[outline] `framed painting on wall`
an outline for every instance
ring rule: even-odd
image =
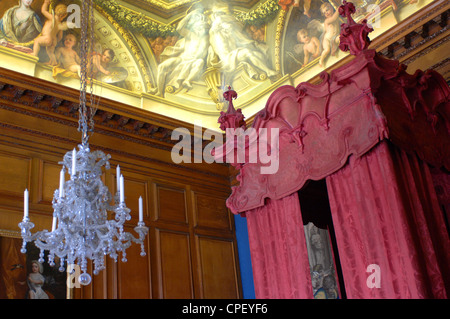
[[[66,289],[67,273],[58,271],[60,267],[59,260],[55,259],[55,266],[51,267],[47,262],[42,263],[38,262],[40,250],[32,243],[27,243],[27,251],[25,254],[21,253],[22,243],[22,239],[19,232],[0,230],[0,299],[66,299],[67,294]]]

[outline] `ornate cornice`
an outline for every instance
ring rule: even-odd
[[[385,47],[382,48],[378,46],[379,53],[388,58],[398,60],[405,64],[409,64],[447,42],[450,38],[444,35],[449,32],[450,28],[448,22],[448,18],[450,13],[450,9],[443,11],[441,5],[430,12],[422,17],[417,19],[415,26],[416,28],[389,44],[389,39],[393,39],[396,35],[391,35],[385,42],[384,40]],[[436,42],[428,46],[425,45],[438,38]],[[434,17],[431,13],[437,14]],[[417,22],[424,22],[421,24]]]
[[[387,46],[396,45],[401,39],[405,39],[411,32],[411,30],[416,30],[421,28],[432,20],[445,18],[445,26],[447,23],[448,13],[450,5],[447,1],[436,1],[437,5],[431,4],[427,9],[422,10],[402,21],[401,23],[391,30],[373,40],[370,48],[379,51],[384,50]]]
[[[27,115],[37,117],[70,126],[79,126],[77,121],[78,115],[79,91],[59,85],[0,68],[0,103],[2,108]],[[113,136],[165,150],[169,150],[178,141],[172,141],[170,137],[173,130],[179,127],[186,127],[192,131],[193,125],[168,118],[114,101],[101,98],[97,107],[97,111],[94,117],[97,132]]]
[[[44,80],[12,71],[0,68],[0,91],[12,86],[14,91],[20,91],[27,92],[27,95],[32,95],[35,102],[36,103],[48,96],[54,101],[61,99],[67,102],[59,104],[63,105],[70,103],[74,105],[74,111],[78,110],[77,106],[79,99],[79,91],[56,83],[48,82]],[[124,116],[132,118],[138,118],[148,124],[154,126],[172,129],[178,127],[190,127],[194,126],[185,122],[170,119],[164,116],[123,104],[119,102],[101,98],[98,105],[99,114],[103,111],[109,112],[117,116]],[[3,99],[5,90],[0,95]],[[29,105],[30,101],[27,101],[25,105]],[[57,112],[58,108],[53,110]]]

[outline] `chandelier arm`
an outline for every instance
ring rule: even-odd
[[[24,236],[22,231],[22,235],[23,241],[25,244],[29,242],[32,242],[38,240],[39,237],[42,236],[41,232],[33,233],[35,234],[28,233],[25,235]]]

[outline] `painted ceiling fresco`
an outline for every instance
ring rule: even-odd
[[[96,94],[185,121],[207,120],[206,126],[215,127],[219,112],[226,108],[222,93],[229,85],[239,93],[236,106],[248,109],[245,116],[250,116],[264,107],[266,99],[276,87],[286,84],[296,85],[311,78],[334,64],[346,55],[338,49],[340,25],[343,21],[336,11],[342,0],[253,0],[249,1],[139,0],[95,0],[95,40],[93,44],[95,51],[90,57],[96,77]],[[79,89],[79,70],[78,43],[80,36],[76,23],[79,4],[76,0],[1,0],[0,5],[0,66]],[[354,15],[355,21],[367,19],[375,29],[371,38],[380,34],[432,1],[428,0],[353,0],[358,10]]]

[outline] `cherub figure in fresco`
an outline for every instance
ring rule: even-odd
[[[177,32],[184,37],[179,39],[174,46],[167,46],[160,56],[165,59],[158,67],[157,83],[155,88],[150,92],[160,96],[164,96],[165,87],[171,86],[176,90],[183,87],[187,89],[192,89],[192,81],[200,74],[204,67],[209,44],[208,33],[209,28],[206,17],[203,12],[204,8],[200,5],[194,7],[179,23],[177,27]]]
[[[279,0],[278,3],[282,8],[283,10],[287,10],[287,9],[292,3],[293,7],[299,7],[300,5],[300,0]],[[304,12],[303,13],[310,18],[311,18],[310,9],[312,0],[304,0],[303,3]]]
[[[303,2],[303,6],[304,12],[302,13],[310,18],[311,18],[310,8],[311,6],[311,1],[313,0],[304,0]],[[294,0],[294,7],[299,7],[300,5],[300,0]]]
[[[74,34],[69,33],[65,36],[64,41],[64,47],[60,47],[56,49],[55,54],[57,60],[61,66],[65,69],[78,74],[80,76],[81,71],[80,62],[81,64],[80,58],[77,52],[73,49],[77,42],[77,39]]]
[[[67,6],[64,4],[57,4],[52,14],[48,11],[50,2],[50,0],[45,0],[43,4],[41,9],[42,13],[47,19],[43,26],[41,34],[34,40],[33,53],[34,56],[38,56],[40,51],[41,47],[45,47],[49,58],[48,64],[53,65],[57,64],[55,53],[55,49],[58,42],[62,39],[63,31],[68,29],[67,22],[63,21],[68,15],[67,10]]]
[[[319,62],[319,66],[324,68],[324,61],[330,54],[334,55],[337,53],[339,42],[340,27],[339,18],[339,12],[333,8],[330,3],[326,2],[321,5],[320,10],[322,14],[325,18],[323,26],[324,30],[322,41],[322,46],[323,50]]]
[[[3,36],[7,41],[11,41],[15,43],[22,43],[24,44],[31,41],[39,35],[42,29],[42,24],[39,17],[31,7],[33,0],[20,0],[18,5],[15,6],[8,9],[0,20],[0,38]]]
[[[282,10],[287,10],[290,5],[292,4],[293,0],[279,0],[278,3],[281,6]]]
[[[88,64],[88,71],[90,68],[92,64],[93,70],[93,76],[96,77],[100,71],[102,73],[105,75],[109,75],[111,73],[108,69],[110,62],[114,59],[115,55],[115,52],[111,49],[107,48],[103,50],[102,54],[96,53],[94,53]]]
[[[303,49],[304,57],[303,66],[305,66],[309,61],[310,56],[311,54],[313,59],[318,57],[320,54],[320,42],[318,38],[313,36],[309,36],[309,31],[306,29],[300,29],[297,33],[297,40],[301,43],[303,43]]]

